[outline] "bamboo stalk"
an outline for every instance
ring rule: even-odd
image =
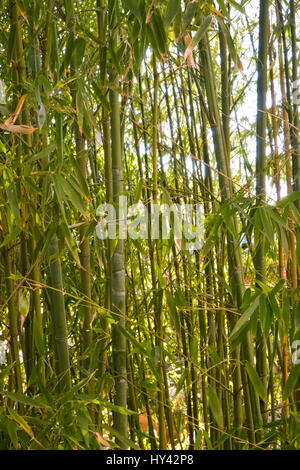
[[[112,278],[112,310],[114,313],[115,323],[112,328],[113,367],[114,369],[115,391],[114,403],[119,406],[127,409],[127,382],[126,359],[126,338],[118,327],[126,328],[126,323],[125,319],[126,313],[125,268],[124,245],[124,240],[119,238],[112,256],[112,264],[111,268]],[[118,204],[123,191],[123,176],[121,144],[120,113],[120,108],[119,95],[115,90],[110,90],[111,120],[111,144],[112,166],[113,199],[116,206],[117,220],[120,220],[121,213],[121,209]],[[128,431],[127,416],[120,413],[114,412],[114,428],[125,437],[127,437]],[[117,8],[117,3],[113,0],[110,4],[111,26],[113,29],[116,20]],[[119,82],[119,78],[115,71],[112,70],[110,80],[118,86]],[[115,30],[112,40],[111,48],[117,46],[117,31]],[[118,438],[117,441],[121,448],[127,448]]]

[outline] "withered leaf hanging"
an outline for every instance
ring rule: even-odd
[[[0,128],[7,131],[14,133],[27,134],[31,134],[37,129],[34,127],[30,126],[21,124],[17,125],[14,124],[19,115],[27,95],[23,95],[20,99],[16,108],[14,112],[6,119],[4,123],[0,124]]]

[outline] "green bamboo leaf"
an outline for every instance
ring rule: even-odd
[[[243,14],[246,14],[245,10],[242,4],[241,6],[237,1],[233,0],[228,0],[228,3],[232,5],[232,6]],[[243,0],[241,3],[245,3]]]
[[[122,94],[123,92],[123,91],[119,84],[117,84],[114,82],[105,81],[104,85],[103,86],[108,88],[108,89],[113,91],[118,94]]]
[[[135,339],[133,335],[132,335],[125,329],[120,325],[118,325],[118,327],[120,330],[127,338],[140,352],[146,356],[149,356],[149,352]]]
[[[197,432],[196,438],[194,446],[194,450],[200,450],[201,448],[202,438],[203,434],[201,429],[200,428]]]
[[[5,237],[3,241],[0,245],[0,247],[6,246],[13,242],[18,236],[21,232],[21,230],[20,226],[14,226],[10,231]]]
[[[33,337],[34,343],[38,352],[40,356],[43,356],[45,352],[44,349],[44,344],[41,330],[36,319],[36,315],[34,313],[33,324]]]
[[[181,3],[180,0],[168,0],[167,8],[164,17],[164,21],[166,28],[167,30],[178,13],[179,12],[181,7]]]
[[[66,196],[75,208],[85,216],[86,214],[86,209],[84,205],[83,204],[81,196],[78,193],[69,182],[68,180],[64,178],[61,174],[57,174],[55,175],[54,175],[57,183],[60,187]]]
[[[96,131],[99,129],[98,128],[91,105],[85,93],[82,96],[83,102],[83,106],[84,122],[85,126],[88,130],[90,133],[91,136],[92,134],[91,130],[92,131]]]
[[[180,327],[178,315],[176,307],[176,302],[173,295],[170,291],[167,290],[165,291],[166,295],[166,299],[170,315],[170,319],[173,326],[177,333],[180,333]]]
[[[287,400],[295,388],[297,384],[298,379],[300,372],[300,364],[296,364],[292,369],[290,373],[287,381],[284,388],[283,393],[283,400]]]
[[[136,415],[137,413],[137,412],[120,406],[113,404],[113,403],[102,400],[100,400],[99,403],[102,406],[112,411],[116,412],[120,414],[127,415]]]
[[[81,444],[79,442],[79,436],[81,439],[81,435],[80,437],[79,435],[77,440],[76,437],[65,432],[64,431],[64,436],[71,446],[73,448],[72,444],[74,445],[75,443],[76,448],[80,450],[85,450],[85,447]]]
[[[74,168],[74,174],[71,175],[67,173],[63,173],[63,176],[68,179],[70,183],[77,192],[84,195],[84,196],[89,197],[89,189],[86,181],[82,173],[81,169],[77,160],[72,156],[69,156],[70,160]],[[81,153],[83,157],[86,152],[85,150]]]
[[[242,14],[246,14],[244,7],[234,0],[228,0],[228,3],[231,5]],[[228,11],[225,5],[225,4],[224,0],[218,0],[219,5],[222,12],[224,16],[228,17]]]
[[[147,24],[146,26],[147,38],[147,42],[149,42],[151,44],[153,51],[156,56],[160,58],[161,56],[156,39],[154,33],[153,35],[153,30],[150,24]],[[140,67],[137,69],[140,70]]]
[[[231,35],[227,26],[224,22],[223,19],[218,16],[217,19],[220,25],[222,31],[225,37],[229,52],[232,59],[237,68],[241,71],[243,70],[243,67],[241,62],[239,58],[233,41]]]
[[[145,181],[141,180],[137,183],[136,189],[134,195],[133,201],[136,205],[140,200],[142,195],[143,185],[144,187],[144,182]]]
[[[21,222],[21,218],[19,206],[19,200],[14,182],[10,182],[6,187],[6,191],[7,197],[11,211],[17,223],[20,224]]]
[[[281,290],[285,283],[285,280],[284,279],[280,279],[276,285],[274,287],[269,294],[269,296],[271,296],[276,297],[274,296],[278,294],[277,293]]]
[[[9,115],[10,112],[8,108],[2,103],[0,103],[0,113],[4,115]],[[1,150],[4,151],[5,149],[4,145],[2,148],[2,143],[0,144],[1,146]]]
[[[166,283],[166,282],[161,272],[159,270],[158,274],[158,278],[159,284],[162,289],[165,289],[167,284]]]
[[[274,228],[271,222],[268,212],[265,207],[262,207],[258,209],[258,213],[260,217],[262,225],[262,230],[263,232],[266,236],[271,245],[274,243]]]
[[[183,15],[182,22],[182,30],[185,31],[188,26],[190,26],[193,19],[197,10],[199,7],[198,2],[192,1],[190,1],[187,5],[187,6]]]
[[[221,403],[214,388],[213,388],[209,386],[207,390],[209,405],[211,409],[213,415],[217,423],[220,428],[223,428],[224,424],[224,421],[222,408]]]
[[[69,228],[67,224],[63,221],[62,222],[59,226],[59,231],[70,253],[74,259],[78,266],[80,263],[77,247]],[[56,227],[56,233],[57,231],[57,225]]]
[[[13,421],[10,419],[8,419],[7,422],[7,430],[11,441],[15,449],[17,449],[19,445],[19,443],[17,433],[17,427],[15,421]]]
[[[285,256],[288,257],[289,255],[289,245],[287,235],[287,229],[286,229],[281,226],[279,227],[280,237],[281,241]]]
[[[135,450],[140,450],[140,449],[133,441],[129,439],[121,433],[114,428],[111,427],[104,423],[103,424],[103,428],[107,430],[121,442],[122,442],[126,449],[127,448],[131,448]]]
[[[271,309],[273,314],[273,317],[278,319],[280,316],[280,311],[276,298],[272,296],[269,296],[268,299],[270,306]]]
[[[174,24],[174,30],[175,40],[177,41],[179,39],[181,31],[181,21],[182,15],[181,8],[175,17]]]
[[[214,450],[211,440],[208,433],[204,428],[202,431],[202,432],[204,436],[208,451],[209,450]]]
[[[111,108],[108,99],[107,100],[105,89],[102,88],[97,82],[93,81],[92,84],[92,86],[97,97],[98,98],[100,99],[101,103],[106,110],[110,112],[111,110]]]
[[[225,224],[227,229],[230,231],[233,236],[233,237],[237,237],[237,233],[235,224],[234,223],[234,218],[233,218],[236,211],[234,207],[233,208],[229,203],[223,205],[220,209],[221,215],[223,216],[223,220]]]
[[[11,370],[14,366],[14,364],[11,364],[7,366],[0,372],[0,384],[3,384],[4,379],[8,376]]]
[[[299,297],[296,303],[295,303],[293,311],[294,325],[294,335],[296,335],[300,329],[300,300]]]
[[[213,346],[209,346],[208,348],[209,354],[212,360],[214,366],[218,367],[218,368],[222,374],[223,373],[222,362],[219,356],[215,347]]]
[[[6,396],[10,399],[15,402],[21,403],[25,405],[37,408],[49,408],[49,406],[47,403],[42,397],[36,398],[29,397],[20,393],[6,392],[5,395]]]
[[[190,343],[190,356],[192,363],[196,364],[197,363],[198,353],[198,345],[199,343],[197,338],[193,335],[192,335]]]
[[[57,29],[57,25],[55,21],[50,22],[49,40],[48,38],[49,43],[50,57],[50,69],[56,71],[56,75],[59,79],[61,70],[60,69],[60,61],[58,48]]]
[[[81,63],[82,63],[85,51],[86,46],[86,42],[83,38],[79,37],[77,38],[76,38],[72,45],[73,50],[72,53],[72,58],[74,58],[74,64],[76,68],[80,67]]]
[[[300,191],[293,191],[292,193],[287,196],[284,197],[280,200],[276,202],[276,205],[283,208],[299,199],[300,199]]]
[[[185,51],[184,56],[184,60],[186,60],[192,53],[194,49],[199,42],[207,31],[214,20],[214,16],[208,16],[203,20],[199,28],[191,40]]]
[[[57,179],[57,175],[53,174],[55,175],[52,175],[52,180],[55,193],[61,212],[61,213],[66,224],[67,225],[68,225],[67,218],[66,218],[64,201],[65,197],[64,198],[64,193]]]
[[[300,266],[300,232],[298,229],[296,232],[296,257],[298,266]]]
[[[35,80],[35,85],[36,85],[43,91],[47,94],[48,94],[52,91],[52,87],[51,83],[44,74],[43,72],[39,72]]]
[[[180,392],[184,385],[185,380],[186,382],[188,372],[186,368],[181,375],[179,379],[176,387],[175,396],[177,396],[179,392]]]
[[[207,450],[213,450],[213,446],[211,442],[211,440],[208,434],[205,430],[206,429],[199,429],[196,436],[196,442],[195,440],[194,450],[200,450],[201,448],[201,443],[203,436],[206,442]]]
[[[167,52],[167,35],[165,29],[165,28],[159,9],[156,8],[151,15],[150,24],[153,35],[153,39],[156,44],[160,54],[165,55]]]
[[[16,411],[9,407],[8,406],[8,410],[11,418],[12,419],[20,425],[24,431],[32,437],[32,432],[31,428],[24,418],[17,413]]]
[[[291,318],[291,309],[289,292],[285,289],[282,294],[282,327],[284,332],[286,333],[288,332],[290,328]]]
[[[65,68],[67,68],[70,64],[73,50],[74,38],[73,34],[69,34],[68,38],[65,51],[64,64]]]
[[[53,143],[51,144],[39,152],[25,159],[24,162],[25,164],[29,164],[39,160],[41,160],[50,156],[50,154],[54,152],[56,149],[56,145],[57,144]]]
[[[63,164],[64,150],[64,145],[63,124],[63,118],[61,113],[56,112],[55,114],[56,128],[56,135],[57,155],[57,159],[59,168],[61,168]]]
[[[124,9],[129,12],[133,14],[139,21],[141,24],[143,17],[142,12],[142,8],[141,1],[139,0],[122,0],[122,4]]]
[[[290,210],[293,214],[295,222],[297,227],[300,228],[300,214],[294,203],[290,203],[288,206]]]
[[[232,341],[234,337],[238,335],[239,333],[250,319],[253,314],[258,307],[259,305],[259,296],[257,296],[248,308],[244,312],[236,323],[230,335],[230,340]]]
[[[281,212],[280,214],[278,209],[274,207],[275,208],[270,208],[269,213],[270,217],[277,223],[279,227],[286,227],[287,223],[287,221],[283,218]]]
[[[259,312],[263,331],[266,338],[268,337],[272,322],[273,318],[273,313],[269,299],[265,294],[262,294],[260,298]]]
[[[261,399],[265,401],[267,397],[266,396],[266,391],[264,386],[256,371],[250,362],[246,361],[246,370],[249,378],[256,392],[261,398]]]
[[[202,22],[199,28],[195,34],[192,38],[189,46],[194,48],[199,42],[212,23],[214,22],[214,17],[212,16],[207,16]]]
[[[224,0],[218,0],[219,7],[222,13],[225,17],[228,17],[228,10],[226,6],[225,7],[225,3]]]
[[[137,349],[139,351],[144,355],[149,366],[152,372],[156,378],[159,383],[160,381],[160,375],[157,367],[152,357],[151,358],[151,353],[144,348],[130,333],[119,324],[118,323],[118,327],[123,334]]]

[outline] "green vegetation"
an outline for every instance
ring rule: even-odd
[[[235,450],[240,449],[300,449],[300,179],[299,74],[300,6],[296,1],[262,0],[184,0],[0,0],[0,449],[78,450],[127,449]],[[175,204],[191,208],[191,216],[180,239],[176,233],[176,214],[170,216],[170,227],[161,213],[155,237],[154,205],[169,207]],[[144,231],[136,223],[136,238],[131,232],[132,213],[124,225],[120,195],[151,221]],[[114,206],[116,238],[99,238],[96,225],[108,214],[98,208],[105,203]],[[197,211],[201,207],[202,243],[190,245],[198,227]]]

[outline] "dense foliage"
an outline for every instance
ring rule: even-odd
[[[0,449],[9,449],[269,449],[300,449],[300,211],[299,39],[299,4],[293,0],[192,0],[1,0],[0,35],[0,228]],[[120,195],[150,216],[155,205],[191,205],[190,230],[177,237],[175,214],[165,227],[162,214],[157,238],[152,236],[151,226],[137,236],[121,237]],[[116,216],[116,239],[100,239],[96,230],[106,213],[98,208],[103,203],[114,204]],[[196,232],[198,207],[201,211],[202,244],[189,244]]]

